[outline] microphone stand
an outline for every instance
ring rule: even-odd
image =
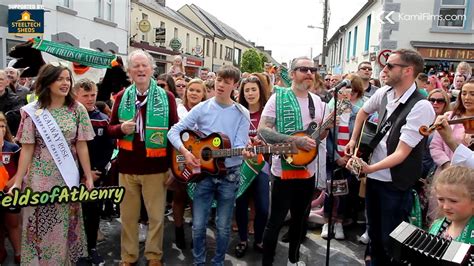
[[[326,266],[329,266],[330,248],[330,244],[333,233],[332,217],[334,197],[332,189],[333,185],[333,181],[336,172],[336,168],[333,164],[332,174],[328,190],[328,203],[329,207],[327,211],[329,212],[328,223],[328,236],[327,240],[326,261]],[[337,147],[337,132],[336,123],[337,113],[336,108],[337,110],[338,93],[339,89],[335,86],[333,100],[334,98],[334,102],[333,133],[333,142],[334,142],[332,151],[333,161],[332,163],[335,164],[335,158]]]

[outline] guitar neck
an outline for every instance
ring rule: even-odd
[[[326,129],[333,123],[334,119],[334,114],[335,110],[331,112],[325,121],[311,134],[311,138],[315,139],[319,137],[321,132],[322,132]]]
[[[277,151],[280,153],[284,153],[283,151],[279,151],[279,149],[269,145],[267,146],[260,146],[249,148],[234,148],[226,149],[212,150],[212,157],[215,158],[229,157],[240,156],[244,150],[246,150],[254,152],[257,154],[262,154],[273,153]]]

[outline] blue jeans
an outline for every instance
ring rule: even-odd
[[[206,229],[213,199],[217,201],[216,220],[217,233],[216,240],[216,249],[214,258],[212,260],[212,265],[224,265],[225,254],[229,243],[233,211],[236,195],[239,185],[240,176],[239,175],[239,167],[229,168],[227,176],[210,176],[206,177],[196,185],[193,203],[193,224],[192,228],[193,234],[193,247],[194,265],[206,265]]]
[[[254,238],[255,243],[262,244],[263,233],[268,216],[269,206],[269,177],[265,172],[260,172],[258,176],[256,176],[249,188],[236,200],[236,221],[238,226],[239,236],[241,241],[248,241],[248,217],[249,197],[253,197],[255,205],[255,214],[254,229],[255,233]]]
[[[366,205],[368,224],[368,231],[370,239],[369,247],[371,255],[371,265],[401,265],[392,261],[388,252],[390,248],[389,244],[390,234],[402,221],[407,221],[412,207],[412,196],[411,189],[404,191],[396,189],[391,182],[383,182],[368,178],[366,192]]]

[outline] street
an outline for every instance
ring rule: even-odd
[[[345,228],[346,240],[342,241],[334,240],[331,241],[331,250],[330,265],[363,265],[363,257],[365,246],[357,242],[357,236],[363,233],[363,225],[353,225]],[[192,265],[193,259],[192,252],[190,247],[191,241],[191,231],[189,214],[186,219],[185,231],[187,248],[183,251],[177,248],[174,243],[174,226],[172,220],[172,216],[167,216],[164,231],[164,254],[163,261],[164,265],[176,266],[183,265]],[[101,229],[107,238],[98,244],[99,253],[105,258],[105,265],[118,265],[120,261],[120,219],[114,219],[111,221],[101,220]],[[300,260],[306,262],[306,265],[325,265],[326,251],[327,242],[320,237],[321,227],[308,231],[307,237],[300,249]],[[234,254],[234,247],[239,241],[237,232],[232,232],[231,239],[225,261],[225,265],[237,265],[241,266],[261,264],[261,255],[252,249],[253,240],[251,235],[249,239],[249,247],[244,258],[236,258]],[[284,243],[279,241],[276,252],[274,266],[284,265],[287,263],[288,243]],[[214,236],[214,228],[208,227],[207,233],[208,257],[207,261],[210,263],[214,250],[215,245]],[[9,256],[3,265],[14,265],[11,246],[9,245],[9,241],[5,241]],[[141,256],[138,265],[146,265],[146,260],[143,256],[144,248],[144,243],[140,243],[140,252]],[[280,237],[288,230],[288,226],[284,226],[280,233]]]

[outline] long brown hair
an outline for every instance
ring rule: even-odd
[[[6,127],[6,131],[4,137],[4,139],[10,142],[14,142],[14,138],[9,128],[8,123],[8,122],[4,113],[2,112],[0,112],[0,122],[2,122],[4,123]]]
[[[239,95],[238,102],[248,109],[249,105],[244,95],[244,88],[245,84],[250,83],[256,83],[259,89],[259,98],[260,110],[264,110],[263,109],[267,101],[267,93],[266,93],[261,81],[258,76],[251,75],[247,78],[242,79],[241,83],[240,84],[240,90]]]
[[[39,108],[47,108],[51,103],[51,92],[50,87],[59,77],[64,70],[68,71],[71,81],[69,91],[65,98],[65,106],[71,107],[75,103],[74,96],[72,91],[73,83],[72,73],[70,69],[65,66],[60,65],[58,66],[54,66],[50,64],[42,66],[39,72],[38,77],[35,83],[35,93],[38,97]]]
[[[456,116],[460,116],[466,113],[466,109],[463,104],[462,101],[462,93],[465,86],[470,85],[474,85],[474,81],[472,78],[471,80],[467,82],[464,84],[463,85],[460,91],[454,106],[453,108],[453,112],[452,113],[451,118]]]

